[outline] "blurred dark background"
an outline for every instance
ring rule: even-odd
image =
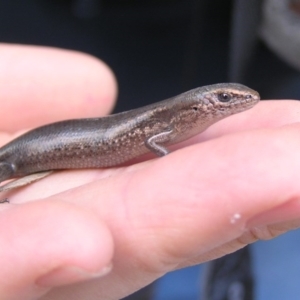
[[[240,22],[233,23],[235,1],[223,0],[204,1],[198,0],[33,0],[23,1],[19,0],[0,0],[0,42],[32,44],[58,47],[82,51],[97,56],[107,63],[115,72],[119,86],[119,99],[116,110],[120,111],[157,101],[195,87],[208,84],[227,81],[231,79],[247,84],[260,91],[263,97],[297,97],[299,90],[294,88],[285,88],[291,80],[299,79],[299,73],[288,66],[268,50],[256,37],[249,47],[247,39],[251,35],[245,18]],[[259,4],[249,17],[249,7],[244,9],[247,17],[259,24]],[[236,65],[243,65],[242,76],[228,77]],[[251,5],[262,1],[253,0]],[[246,64],[245,59],[240,57],[246,54]]]
[[[285,63],[269,50],[260,40],[257,35],[260,23],[262,1],[222,0],[79,0],[0,0],[0,41],[7,43],[29,44],[50,46],[76,50],[88,53],[101,59],[109,65],[116,75],[119,86],[119,97],[115,111],[121,111],[137,107],[169,97],[198,86],[220,82],[237,81],[246,84],[260,92],[263,98],[300,98],[300,73]],[[291,255],[286,259],[287,252],[291,253],[300,246],[291,241],[299,240],[291,233],[272,242],[256,244],[253,249],[254,256],[255,276],[259,280],[256,289],[256,299],[299,299],[298,283],[289,278],[299,278],[299,265]],[[158,300],[175,299],[200,299],[200,282],[203,266],[197,266],[170,274],[148,287],[127,299],[153,299]],[[283,269],[289,270],[289,274],[284,274]],[[284,266],[280,255],[285,258]]]

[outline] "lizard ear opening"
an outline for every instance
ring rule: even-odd
[[[193,106],[192,108],[194,111],[198,111],[198,107],[197,106]]]

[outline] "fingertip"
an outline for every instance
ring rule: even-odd
[[[21,129],[33,127],[52,122],[65,119],[85,117],[97,117],[107,114],[113,108],[117,92],[116,80],[110,68],[102,61],[90,55],[74,51],[52,48],[48,47],[0,44],[0,98],[6,100],[1,102],[2,117],[0,121],[0,130],[14,132]]]

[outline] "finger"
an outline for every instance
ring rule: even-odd
[[[33,127],[63,119],[85,117],[98,117],[111,111],[116,95],[116,81],[110,69],[101,61],[88,55],[73,51],[63,50],[47,47],[10,45],[2,44],[0,48],[0,87],[1,111],[0,129],[4,131],[13,132],[21,129]]]
[[[300,228],[300,220],[299,216],[300,210],[300,199],[287,201],[287,202],[259,215],[248,221],[246,229],[241,236],[220,246],[205,254],[206,255],[201,254],[192,258],[184,262],[177,267],[177,269],[197,264],[221,257],[227,254],[234,252],[238,249],[242,248],[249,244],[253,243],[259,240],[269,240],[277,237],[280,235],[292,230]]]
[[[61,201],[55,201],[33,202],[16,206],[7,204],[3,205],[0,217],[0,226],[6,229],[1,231],[0,265],[0,275],[2,279],[0,287],[1,298],[10,300],[17,299],[37,299],[54,287],[98,277],[103,276],[110,270],[113,248],[112,238],[109,231],[99,219],[94,217],[92,213]]]
[[[187,141],[168,147],[173,151],[184,148],[187,146],[195,144],[235,132],[258,128],[274,128],[279,127],[285,124],[291,124],[300,121],[300,105],[299,101],[288,100],[278,101],[269,101],[261,102],[252,109],[240,114],[234,115],[215,124],[203,133]],[[145,164],[138,163],[156,157],[152,154],[146,154],[127,163],[132,166],[125,168],[113,168],[98,170],[73,170],[61,172],[57,172],[43,180],[37,182],[38,189],[34,183],[22,189],[13,191],[9,193],[1,194],[5,197],[10,197],[16,193],[16,198],[14,195],[14,200],[18,202],[20,201],[24,202],[30,199],[36,199],[41,197],[40,188],[43,192],[43,197],[48,197],[54,193],[58,193],[68,189],[73,188],[98,179],[107,177],[114,176],[120,172],[130,172],[147,166],[149,164]],[[187,155],[182,151],[182,160]]]
[[[259,227],[282,222],[279,214],[270,219],[270,212],[279,207],[286,205],[283,221],[287,221],[287,217],[290,212],[290,222],[300,217],[300,208],[296,212],[294,201],[300,198],[300,188],[298,182],[300,162],[296,149],[300,148],[300,124],[295,124],[279,128],[244,132],[225,136],[183,149],[150,163],[145,167],[129,172],[124,172],[74,189],[59,195],[97,214],[100,219],[104,221],[113,233],[116,247],[114,259],[114,272],[106,277],[94,283],[85,283],[79,287],[86,287],[85,292],[96,290],[99,297],[121,298],[132,291],[145,285],[165,273],[196,258],[198,262],[208,259],[216,249],[231,252],[240,247],[242,242],[236,243],[243,234],[257,225],[253,220],[259,216]],[[70,298],[77,289],[65,287],[62,292],[65,298]],[[267,217],[266,223],[262,222],[265,213]],[[48,199],[56,199],[56,195]]]

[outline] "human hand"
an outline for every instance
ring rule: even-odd
[[[259,104],[249,111],[232,116],[219,122],[197,137],[173,147],[174,152],[162,158],[141,162],[130,166],[98,170],[78,170],[57,172],[41,181],[3,195],[9,197],[10,203],[1,205],[0,225],[3,229],[0,236],[1,249],[0,288],[1,299],[41,299],[45,300],[76,299],[119,299],[146,285],[169,271],[209,260],[231,252],[259,239],[268,239],[299,226],[300,211],[299,206],[300,187],[298,183],[300,136],[300,104],[295,101],[267,101]],[[33,127],[45,122],[45,102],[58,99],[78,99],[73,102],[65,100],[69,107],[65,110],[57,110],[63,103],[47,106],[50,123],[52,112],[60,111],[60,115],[55,115],[52,120],[78,117],[95,116],[95,106],[99,105],[99,112],[107,112],[112,104],[116,89],[112,76],[106,68],[90,58],[72,53],[30,48],[27,53],[23,48],[17,48],[17,53],[21,58],[27,55],[33,78],[27,76],[28,68],[20,69],[14,59],[11,76],[0,81],[4,83],[0,90],[1,97],[14,101],[15,109],[11,110],[5,107],[2,112],[11,125],[4,121],[0,121],[2,128],[9,132],[26,127]],[[35,85],[31,90],[35,96],[35,112],[16,125],[13,121],[20,105],[27,106],[32,97],[24,92],[12,98],[15,92],[10,86],[19,87],[14,72],[30,82],[36,78],[49,85]],[[77,69],[86,65],[85,80],[93,84],[82,85]],[[93,101],[91,112],[82,111],[90,98],[99,98],[99,104]],[[6,134],[0,136],[3,143],[10,138]],[[73,68],[69,73],[65,63],[72,64]],[[37,54],[41,55],[39,65],[35,64]],[[53,71],[55,76],[49,81],[48,76]],[[100,90],[98,86],[102,82],[106,82]],[[69,83],[68,88],[64,88],[64,81]],[[49,63],[53,68],[44,70]]]

